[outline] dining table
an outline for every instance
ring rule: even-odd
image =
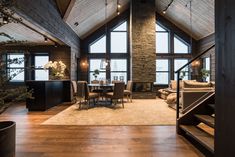
[[[92,84],[88,84],[88,86],[90,89],[90,91],[95,92],[100,94],[100,98],[102,99],[99,100],[99,104],[105,104],[107,103],[105,98],[104,100],[105,93],[110,92],[114,91],[113,90],[114,84],[110,83],[106,83],[102,84],[98,83],[100,84],[96,83],[98,84],[94,84],[90,83]]]

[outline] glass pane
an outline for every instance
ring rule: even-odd
[[[156,33],[156,53],[169,53],[169,37],[168,33]]]
[[[127,51],[127,33],[125,32],[111,32],[111,53],[126,53]]]
[[[175,37],[174,38],[174,53],[189,53],[189,46],[187,45],[186,44]]]
[[[113,31],[127,31],[127,22],[125,22],[123,23],[114,29]]]
[[[100,72],[96,79],[95,78],[93,75],[93,72],[90,72],[90,81],[95,80],[105,80],[106,78],[106,73],[104,72]]]
[[[167,31],[165,29],[158,24],[156,24],[156,31]]]
[[[17,74],[14,78],[13,77],[11,81],[15,82],[19,81],[20,82],[24,81],[24,71],[20,70],[22,69],[17,69],[15,70],[11,69],[9,74],[11,75],[9,76],[14,76],[12,75]]]
[[[176,71],[180,68],[187,63],[188,63],[188,59],[175,59],[174,62],[174,71]],[[186,67],[181,71],[188,71],[188,67]]]
[[[156,62],[156,71],[169,71],[169,60],[167,59],[157,59]]]
[[[90,71],[94,71],[94,70],[98,69],[99,71],[106,71],[103,69],[101,70],[100,68],[101,60],[103,59],[90,59],[90,61],[89,66],[90,64],[89,68],[90,66]]]
[[[35,56],[35,68],[43,68],[43,67],[47,62],[48,64],[49,58],[48,56],[47,56]]]
[[[111,62],[111,71],[127,71],[127,60],[125,59],[112,59]]]
[[[94,42],[94,43],[90,45],[90,53],[105,53],[106,51],[106,36],[103,36],[103,37],[99,39],[99,40]]]
[[[127,73],[125,72],[111,72],[111,81],[117,80],[120,81],[125,81],[123,82],[127,83]]]
[[[24,68],[24,60],[23,62],[24,58],[24,54],[9,54],[8,57],[8,59],[13,60],[17,60],[18,58],[18,61],[16,61],[20,64],[13,63],[13,64],[8,63],[8,67],[14,68],[12,67],[17,68]]]
[[[169,80],[169,73],[167,72],[157,72],[156,75],[156,83],[159,84],[168,84]]]
[[[35,80],[49,80],[49,70],[35,70]]]
[[[183,80],[189,80],[189,72],[184,72],[184,74],[182,73],[180,74],[180,78]],[[177,74],[174,74],[174,80],[177,80]]]
[[[206,70],[210,70],[210,58],[208,57],[206,58],[205,59],[205,68]]]

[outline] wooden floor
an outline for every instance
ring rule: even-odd
[[[0,115],[0,120],[11,120],[16,121],[17,126],[16,129],[16,157],[110,157],[175,157],[173,156],[182,157],[197,157],[203,156],[194,147],[180,136],[176,135],[175,126],[59,126],[39,125],[44,121],[69,106],[67,105],[61,105],[44,112],[28,112],[25,108],[24,102],[23,104],[13,105],[7,111]]]

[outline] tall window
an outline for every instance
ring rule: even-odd
[[[189,41],[187,42],[183,40],[182,36],[178,36],[177,32],[164,26],[162,23],[158,22],[156,24],[156,54],[157,58],[156,63],[156,82],[159,86],[160,85],[168,84],[170,79],[171,80],[176,79],[176,75],[174,72],[176,71],[188,62],[188,60],[192,57],[189,50],[190,50],[190,46]],[[181,72],[181,78],[186,79],[190,78],[189,71],[188,67],[184,69],[183,68],[183,72]]]
[[[8,60],[7,67],[9,77],[13,77],[11,78],[11,82],[23,82],[25,79],[25,73],[24,69],[25,65],[24,58],[24,54],[8,54],[7,57]],[[17,62],[17,63],[15,62],[16,60]]]
[[[182,54],[186,54],[189,53],[189,46],[178,37],[176,35],[174,38],[174,53]]]
[[[174,72],[175,72],[180,68],[186,64],[188,63],[188,59],[175,59],[174,62]],[[181,70],[180,77],[180,78],[184,80],[188,80],[189,78],[189,70],[188,66],[186,67],[185,68]],[[177,74],[175,74],[175,81],[177,78]]]
[[[115,28],[115,29],[112,30],[111,35],[111,53],[127,53],[127,22],[125,22],[123,23]]]
[[[93,43],[90,44],[90,47],[89,52],[92,53],[106,53],[106,36],[103,36],[97,40]]]
[[[122,81],[127,82],[127,60],[125,59],[112,59],[111,62],[111,81],[116,80],[118,80]]]
[[[35,56],[35,80],[48,80],[49,78],[49,70],[44,70],[43,67],[49,60],[49,57],[47,56]]]
[[[156,53],[169,53],[169,34],[168,30],[167,30],[160,25],[161,24],[156,24]]]
[[[210,71],[211,70],[210,65],[210,57],[207,57],[203,59],[203,67],[205,70],[209,70]],[[206,79],[206,81],[210,81],[210,77],[209,75]]]
[[[167,59],[157,59],[156,62],[156,83],[159,84],[168,84],[169,80],[169,60]]]
[[[116,80],[127,82],[128,76],[127,70],[128,68],[128,61],[129,55],[128,44],[128,23],[127,21],[123,21],[112,28],[108,28],[107,34],[104,35],[95,40],[88,45],[89,55],[89,81],[91,81],[97,79],[93,76],[94,70],[99,69],[100,73],[97,78],[98,80],[103,79],[107,79],[111,81]],[[101,60],[106,58],[107,59],[108,58],[110,62],[106,69],[100,69]]]
[[[105,79],[106,77],[106,70],[102,69],[100,69],[100,64],[102,59],[90,59],[89,68],[89,75],[90,81],[94,80],[98,80]],[[99,74],[97,78],[94,77],[93,74],[96,69],[100,70],[99,71]]]

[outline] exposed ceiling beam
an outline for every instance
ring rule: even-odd
[[[70,2],[65,13],[63,17],[63,20],[66,21],[71,12],[71,11],[75,4],[76,0],[70,0]],[[59,0],[57,0],[57,1],[58,1]]]
[[[55,0],[57,5],[57,7],[60,13],[62,18],[63,18],[72,0]]]

